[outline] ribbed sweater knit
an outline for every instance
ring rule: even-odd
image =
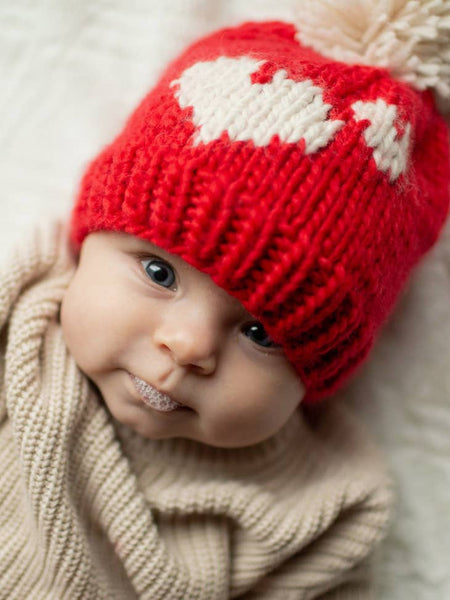
[[[77,366],[65,346],[59,322],[60,302],[74,268],[65,240],[64,230],[58,226],[37,232],[5,263],[0,275],[1,376],[0,419],[0,598],[11,600],[116,599],[175,600],[351,598],[372,598],[365,575],[369,555],[385,530],[392,498],[390,482],[378,452],[360,425],[338,403],[326,403],[311,416],[298,411],[275,437],[249,448],[223,450],[182,439],[156,441],[144,439],[113,420],[101,398]]]

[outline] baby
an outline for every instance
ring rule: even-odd
[[[85,240],[76,273],[69,286],[62,303],[61,322],[67,345],[82,371],[94,382],[114,418],[146,437],[153,439],[183,437],[220,447],[241,447],[255,444],[270,437],[280,429],[297,408],[304,394],[304,388],[293,367],[285,357],[280,346],[271,340],[264,328],[238,301],[216,285],[209,276],[192,267],[181,258],[135,236],[102,231],[90,234]]]
[[[390,482],[377,451],[363,429],[337,401],[323,399],[341,387],[367,354],[413,266],[434,243],[447,215],[449,174],[447,131],[430,94],[394,78],[387,69],[339,62],[302,43],[298,29],[290,23],[265,22],[224,29],[198,41],[171,64],[128,121],[123,131],[88,167],[70,221],[68,249],[65,229],[37,234],[26,250],[20,249],[2,279],[0,310],[3,353],[0,446],[4,466],[0,502],[0,598],[226,599],[371,598],[367,573],[370,555],[385,530],[391,506]]]

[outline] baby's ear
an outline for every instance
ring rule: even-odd
[[[66,240],[67,248],[71,261],[77,265],[78,265],[83,255],[83,253],[87,240],[91,238],[91,236],[106,233],[113,235],[113,232],[95,231],[88,232],[86,235],[81,236],[77,239],[72,233],[73,233],[70,228],[70,222],[64,226],[64,232]]]

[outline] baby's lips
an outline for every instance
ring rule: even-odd
[[[160,391],[142,379],[135,375],[130,375],[135,388],[143,400],[146,405],[159,411],[164,412],[169,412],[182,407],[183,405],[173,399],[167,394]]]

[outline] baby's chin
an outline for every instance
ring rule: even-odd
[[[124,403],[109,399],[107,400],[102,396],[103,401],[114,421],[125,426],[144,438],[150,440],[156,440],[184,439],[219,449],[237,449],[255,445],[265,441],[269,436],[236,436],[235,432],[230,431],[221,433],[210,432],[207,427],[202,426],[201,419],[194,411],[184,410],[178,410],[163,412],[156,411],[145,406]]]

